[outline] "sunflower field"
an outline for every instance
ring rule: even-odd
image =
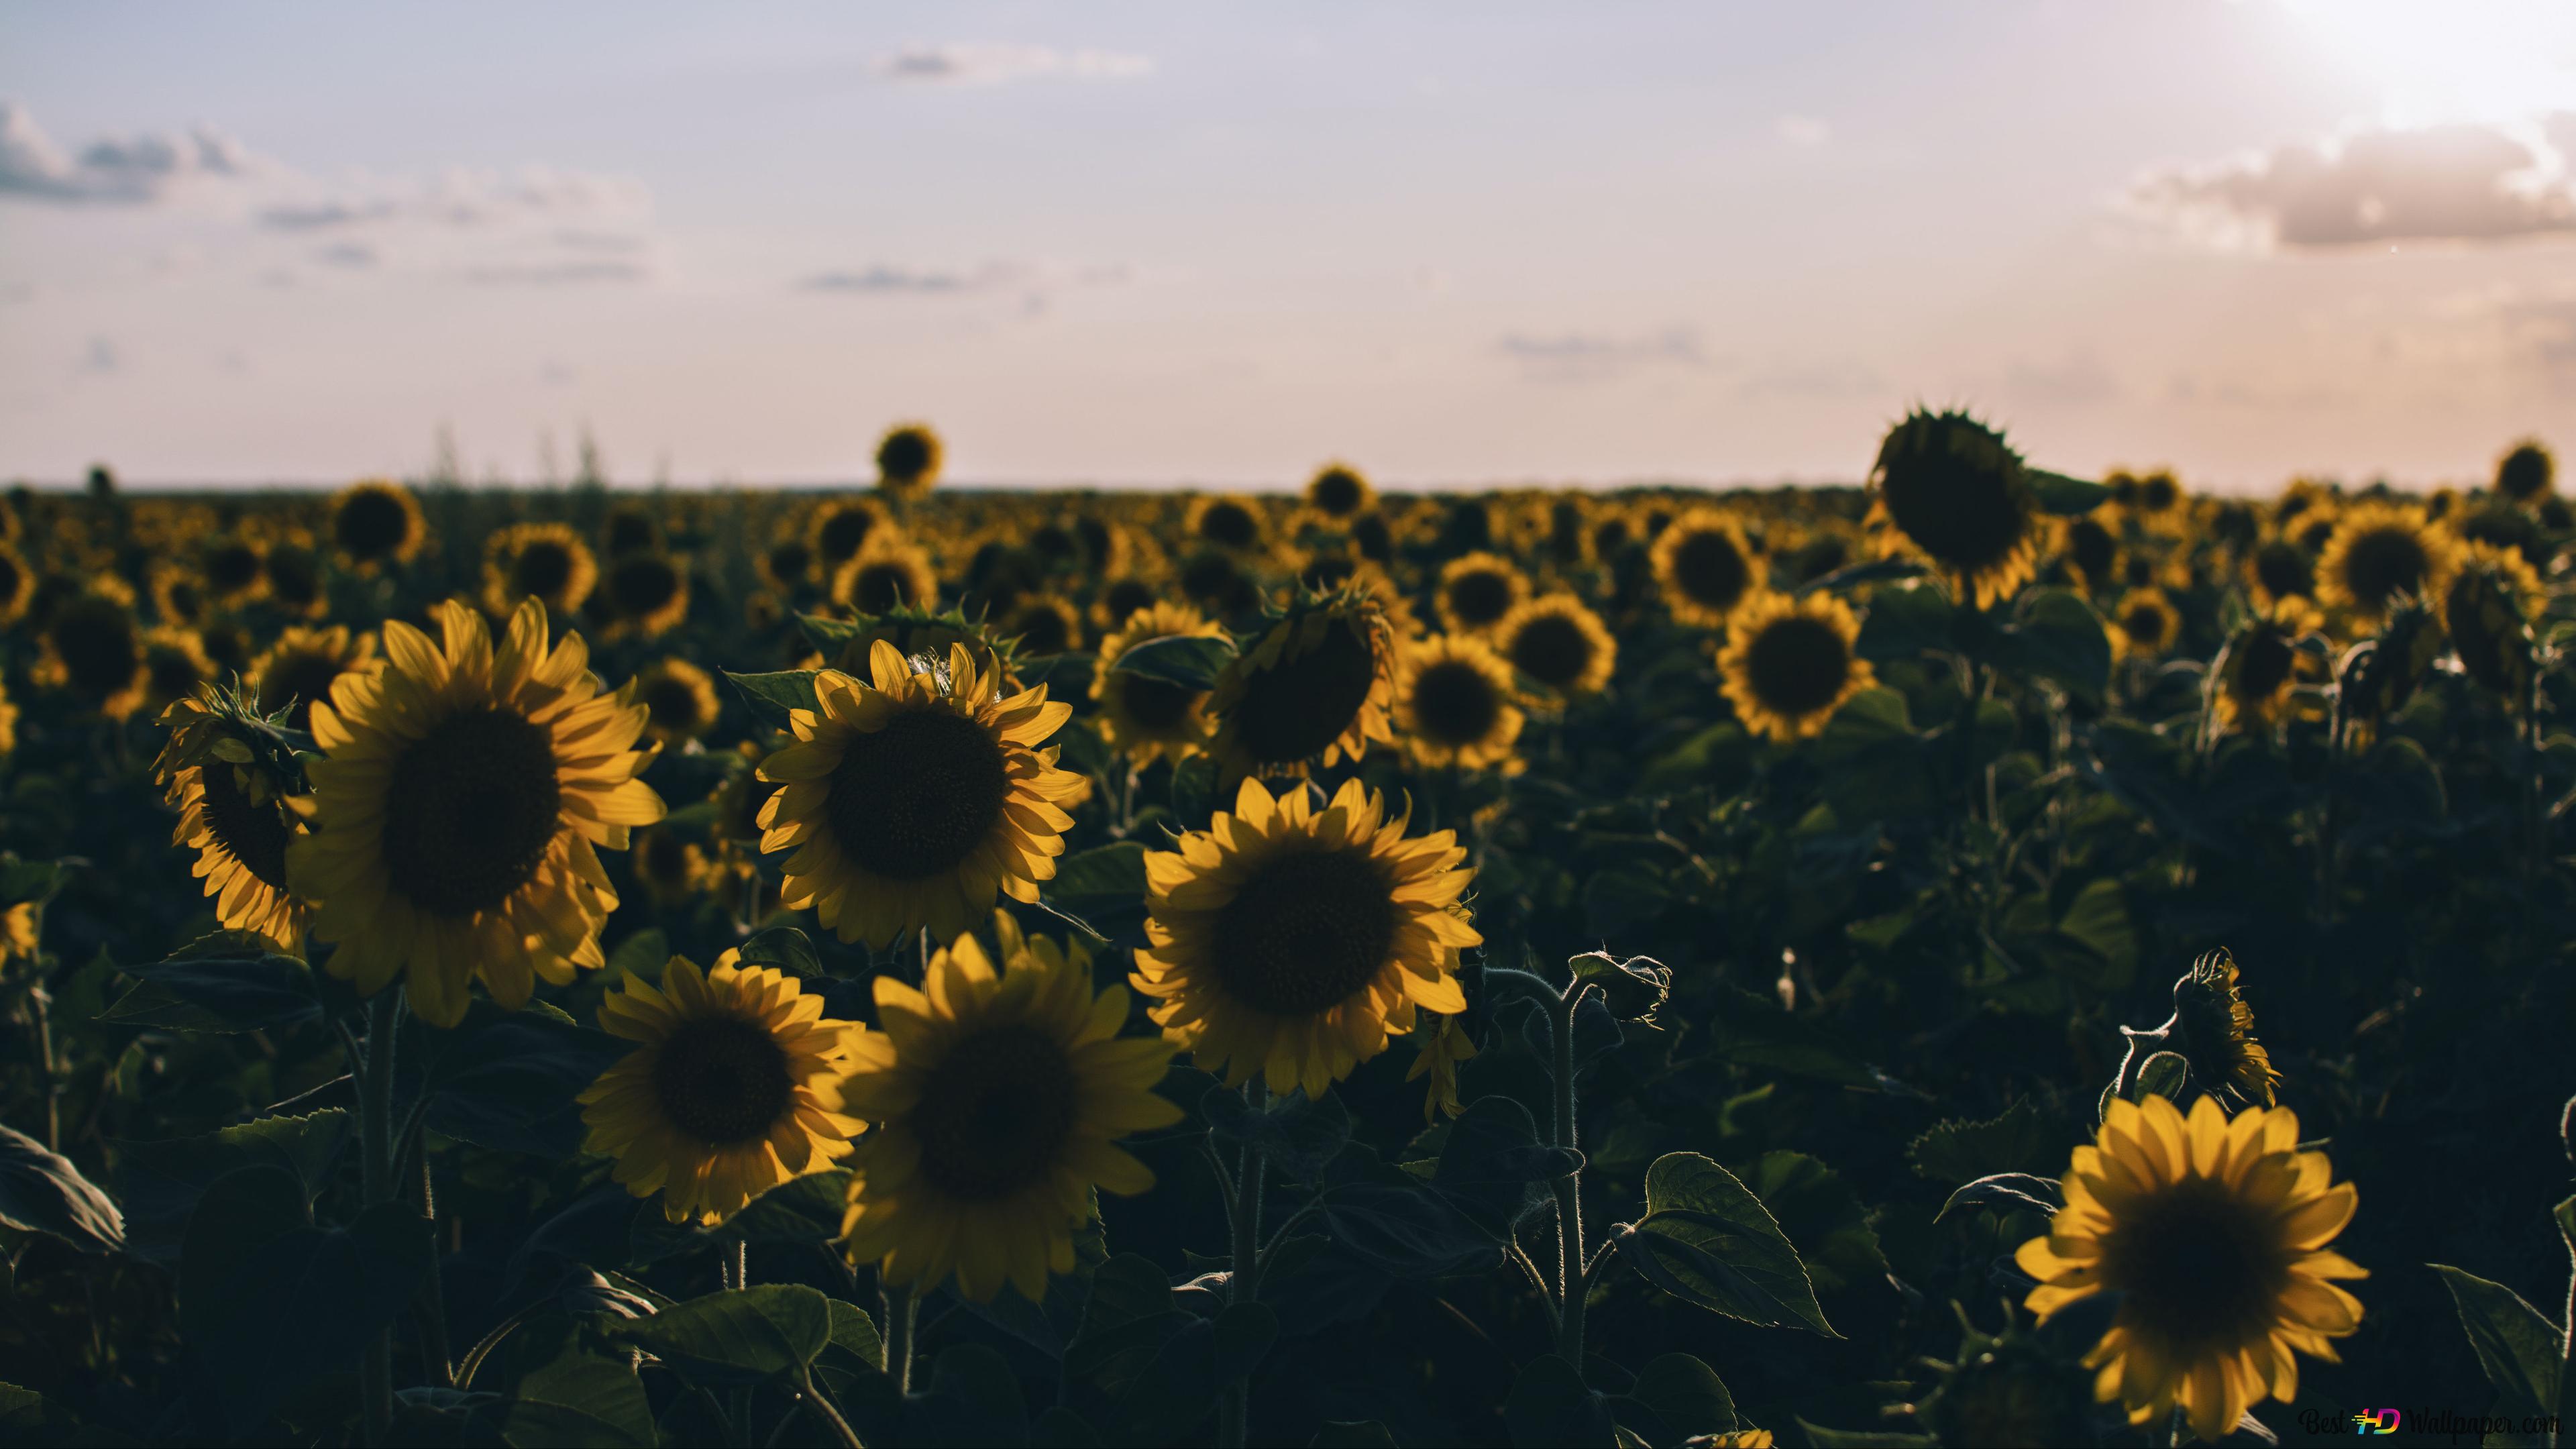
[[[937,435],[913,424],[885,436],[870,489],[514,492],[365,480],[330,496],[14,492],[0,503],[0,1431],[7,1444],[717,1445],[2036,1445],[2250,1443],[2365,1431],[2408,1441],[2571,1445],[2576,1059],[2576,522],[2536,441],[2472,486],[2425,495],[2298,480],[2268,499],[2196,495],[2164,472],[2084,480],[2040,469],[1967,414],[1915,412],[1889,430],[1861,488],[1395,493],[1336,463],[1285,495],[942,490]]]

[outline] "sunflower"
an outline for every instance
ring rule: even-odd
[[[189,695],[214,677],[215,669],[195,631],[155,627],[144,632],[141,643],[147,684],[142,707],[154,713]]]
[[[1180,562],[1173,577],[1184,600],[1215,617],[1233,619],[1258,611],[1263,595],[1258,579],[1239,557],[1223,549],[1204,546]]]
[[[1445,628],[1453,633],[1480,634],[1489,631],[1530,596],[1530,586],[1524,574],[1508,560],[1489,552],[1478,551],[1451,560],[1442,568],[1434,594],[1434,610]]]
[[[783,786],[761,810],[763,852],[795,851],[784,864],[788,908],[814,907],[822,924],[849,940],[882,945],[925,927],[946,941],[966,933],[1001,893],[1034,902],[1038,882],[1052,878],[1072,818],[1057,805],[1075,795],[1084,777],[1055,767],[1056,750],[1038,748],[1070,718],[1071,705],[1047,700],[1045,686],[1002,697],[994,661],[980,671],[964,644],[951,644],[946,660],[908,660],[892,643],[880,639],[871,646],[868,680],[827,668],[815,678],[817,709],[790,713],[796,741],[762,760],[759,777]]]
[[[1304,493],[1306,505],[1318,516],[1338,523],[1345,522],[1365,512],[1374,502],[1374,490],[1364,476],[1347,464],[1336,462],[1321,468],[1307,484]]]
[[[2161,589],[2151,588],[2134,589],[2120,600],[2110,614],[2108,633],[2116,656],[2155,659],[2172,649],[2179,638],[2181,621],[2179,613]]]
[[[85,705],[112,720],[124,720],[143,704],[152,682],[145,652],[144,634],[131,613],[132,593],[111,575],[101,575],[51,609],[38,636],[39,657],[30,674],[38,684],[69,691]]]
[[[2213,668],[2211,678],[2213,712],[2220,728],[2265,729],[2282,718],[2289,704],[2297,679],[2297,641],[2323,628],[2323,614],[2297,597],[2284,597],[2253,618],[2231,638]]]
[[[1981,611],[2012,595],[2034,574],[2042,523],[2020,456],[2007,445],[2003,435],[1962,412],[1933,413],[1917,410],[1893,427],[1885,438],[1872,472],[1873,500],[1868,523],[1881,529],[1881,551],[1891,555],[1909,551],[1923,555]]]
[[[556,612],[569,613],[582,607],[598,579],[598,568],[590,550],[573,529],[561,523],[532,522],[517,524],[492,534],[486,545],[484,604],[494,614],[507,614],[520,598],[535,597]]]
[[[604,519],[601,530],[602,546],[608,557],[614,561],[631,553],[657,551],[662,547],[664,533],[660,523],[650,510],[637,503],[621,503],[611,508]]]
[[[1415,1062],[1405,1080],[1428,1080],[1424,1108],[1426,1126],[1443,1114],[1455,1118],[1465,1110],[1459,1096],[1458,1066],[1479,1052],[1461,1016],[1422,1013],[1413,1032],[1419,1044]]]
[[[683,905],[705,893],[718,877],[720,871],[699,846],[683,839],[666,825],[654,825],[634,834],[629,860],[636,879],[655,902],[665,907]]]
[[[2187,1117],[2159,1094],[2140,1104],[2114,1098],[2094,1144],[2077,1148],[2062,1184],[2065,1202],[2046,1235],[2022,1243],[2015,1261],[2040,1282],[2024,1303],[2044,1320],[2071,1303],[2105,1291],[2122,1295],[2108,1329],[2083,1361],[2097,1373],[2095,1398],[2125,1404],[2132,1425],[2157,1423],[2179,1405],[2200,1437],[2214,1443],[2266,1396],[2288,1401],[2297,1396],[2297,1352],[2334,1360],[2330,1339],[2355,1333],[2363,1311],[2358,1301],[2331,1280],[2365,1278],[2367,1270],[2325,1247],[2352,1218],[2358,1196],[2351,1183],[2329,1186],[2332,1168],[2324,1154],[2298,1151],[2298,1121],[2287,1109],[2250,1108],[2230,1119],[2214,1097],[2201,1097]]]
[[[812,575],[816,556],[810,544],[803,539],[790,537],[774,543],[754,557],[755,569],[763,583],[769,588],[783,594],[793,594],[804,586]]]
[[[268,550],[263,561],[269,606],[295,618],[318,619],[330,612],[320,557],[303,541],[276,545]]]
[[[1178,1122],[1184,1113],[1152,1090],[1169,1070],[1171,1048],[1159,1037],[1119,1037],[1128,1013],[1128,992],[1114,984],[1095,993],[1089,953],[1023,934],[1004,912],[995,914],[999,968],[970,934],[933,957],[919,992],[887,975],[875,978],[874,996],[882,1029],[853,1038],[846,1093],[852,1113],[878,1125],[856,1145],[842,1236],[852,1262],[875,1261],[883,1281],[924,1293],[951,1278],[968,1301],[989,1301],[1007,1284],[1032,1303],[1044,1297],[1049,1274],[1073,1270],[1072,1230],[1092,1215],[1094,1189],[1130,1197],[1152,1188],[1155,1176],[1114,1139]]]
[[[648,710],[647,733],[665,746],[681,746],[704,735],[716,725],[722,706],[712,678],[704,669],[674,655],[644,666],[635,677],[632,694]]]
[[[1140,574],[1112,578],[1098,589],[1089,607],[1089,621],[1094,631],[1104,638],[1122,630],[1135,613],[1163,602],[1166,595],[1153,580]]]
[[[2243,1105],[2275,1106],[2280,1075],[2273,1067],[2267,1051],[2252,1035],[2254,1013],[2241,994],[2239,971],[2229,952],[2222,948],[2203,955],[2175,985],[2174,1031],[2193,1076],[2214,1094],[2224,1091]]]
[[[16,745],[16,730],[19,714],[17,707],[9,698],[4,681],[0,681],[0,758],[14,753]]]
[[[354,483],[335,496],[328,511],[332,543],[351,565],[364,571],[411,560],[426,542],[427,526],[421,509],[411,490],[389,480],[371,479]]]
[[[1202,751],[1212,729],[1205,708],[1208,692],[1118,669],[1118,661],[1132,646],[1153,639],[1172,636],[1224,638],[1224,631],[1185,604],[1155,603],[1132,613],[1120,628],[1103,639],[1099,652],[1100,666],[1093,673],[1089,696],[1099,704],[1098,731],[1105,746],[1124,755],[1139,770],[1161,757],[1178,762]]]
[[[1050,595],[1036,595],[1020,602],[996,624],[996,632],[1015,641],[1017,654],[1028,659],[1062,653],[1079,644],[1081,623],[1079,613],[1070,603]]]
[[[1722,691],[1747,729],[1786,744],[1821,733],[1837,709],[1854,694],[1875,684],[1873,667],[1855,652],[1860,624],[1842,600],[1821,592],[1797,598],[1766,591],[1753,596],[1738,611],[1717,660],[1722,679]]]
[[[155,777],[165,785],[167,802],[180,813],[172,844],[197,852],[191,874],[205,881],[204,895],[214,898],[222,927],[260,935],[285,953],[301,953],[310,907],[288,893],[286,859],[289,842],[304,833],[301,819],[288,804],[270,752],[259,750],[239,720],[239,711],[209,689],[172,703],[159,719],[171,734],[154,766]]]
[[[2531,626],[2539,620],[2546,596],[2537,574],[2520,553],[2481,541],[2467,544],[2463,564],[2442,594],[2443,618],[2462,668],[2474,680],[2520,707],[2534,667]]]
[[[229,534],[210,537],[199,546],[199,573],[209,598],[220,607],[230,609],[254,601],[266,591],[267,579],[262,551],[256,543],[239,535]]]
[[[630,552],[613,560],[603,577],[603,594],[610,608],[614,632],[653,639],[685,621],[690,605],[690,574],[683,560],[656,550]]]
[[[2550,493],[2554,483],[2554,460],[2549,450],[2537,439],[2526,439],[2507,452],[2498,462],[2495,478],[2495,491],[2516,502],[2528,505]]]
[[[1390,722],[1397,643],[1383,611],[1362,595],[1348,591],[1300,605],[1274,622],[1222,669],[1207,705],[1220,723],[1212,749],[1231,776],[1299,774],[1319,754],[1327,769],[1343,759],[1359,760],[1372,740],[1393,744]]]
[[[664,966],[658,989],[631,973],[600,1001],[599,1028],[639,1045],[580,1094],[587,1151],[616,1158],[612,1176],[638,1198],[659,1194],[668,1221],[715,1226],[770,1188],[846,1157],[865,1122],[843,1112],[847,1059],[865,1028],[822,1016],[823,999],[774,967],[742,967],[724,960],[705,972],[677,955]]]
[[[888,519],[883,506],[862,496],[830,499],[815,506],[804,525],[804,547],[810,552],[804,562],[827,578],[860,552],[866,543]]]
[[[1318,811],[1305,784],[1291,783],[1276,800],[1257,779],[1242,782],[1232,814],[1217,812],[1209,831],[1183,834],[1175,852],[1146,855],[1150,949],[1136,952],[1133,985],[1160,1003],[1149,1012],[1177,1047],[1194,1051],[1198,1065],[1237,1086],[1260,1071],[1274,1093],[1301,1087],[1312,1099],[1416,1024],[1418,1009],[1455,1016],[1467,1005],[1457,978],[1461,950],[1483,942],[1459,901],[1472,877],[1452,831],[1406,839],[1407,816],[1386,820],[1384,800],[1353,779]]]
[[[925,551],[889,529],[872,533],[859,551],[832,574],[831,598],[863,615],[883,614],[902,607],[931,608],[937,605],[939,594],[938,578]]]
[[[14,547],[0,542],[0,630],[13,626],[26,616],[37,587],[37,577]]]
[[[1748,543],[1741,525],[1731,511],[1699,505],[1679,515],[1657,536],[1651,552],[1652,569],[1674,618],[1685,625],[1706,628],[1722,627],[1734,612],[1763,587],[1763,562]]]
[[[326,757],[309,763],[317,828],[288,847],[289,880],[296,894],[316,904],[314,935],[338,943],[327,968],[370,996],[403,975],[411,1008],[433,1025],[452,1026],[465,1015],[470,981],[478,976],[506,1009],[525,1004],[537,974],[562,985],[577,967],[603,965],[596,934],[617,901],[593,847],[626,848],[630,828],[663,818],[663,801],[636,776],[652,755],[634,749],[648,713],[626,693],[602,694],[578,633],[549,647],[545,607],[531,598],[517,608],[497,650],[482,615],[452,599],[437,607],[444,645],[399,620],[385,623],[381,668],[341,674],[309,715],[313,740]]]
[[[2133,478],[2131,487],[2121,499],[2124,509],[2141,527],[2162,533],[2179,535],[2188,525],[2188,497],[2170,470],[2160,469]],[[2123,492],[2115,487],[2115,494]]]
[[[896,426],[884,436],[875,454],[881,492],[892,498],[909,501],[923,496],[935,485],[942,465],[944,449],[940,437],[925,424],[913,423]]]
[[[2404,595],[2439,601],[2460,561],[2461,547],[2450,535],[2429,525],[2420,508],[2377,502],[2358,503],[2340,516],[2318,562],[2317,597],[2324,606],[2347,613],[2365,627],[2375,627],[2385,620],[2393,603]]]
[[[1525,717],[1516,703],[1511,667],[1488,645],[1473,636],[1444,635],[1410,645],[1402,651],[1395,691],[1397,724],[1413,760],[1424,767],[1472,770],[1500,765],[1508,771],[1517,763],[1515,748]]]
[[[1570,594],[1554,593],[1522,603],[1498,624],[1493,632],[1500,652],[1516,670],[1564,698],[1579,698],[1597,694],[1609,681],[1616,666],[1617,643],[1598,616]]]
[[[2313,599],[2316,586],[2316,566],[2308,551],[2290,538],[2275,537],[2260,543],[2246,560],[2244,571],[2246,581],[2258,603],[2269,606],[2286,599]]]
[[[1238,554],[1251,555],[1260,553],[1266,542],[1266,522],[1256,502],[1229,495],[1209,495],[1192,501],[1183,526],[1184,537]]]
[[[2090,515],[2071,520],[2060,534],[2061,557],[2080,579],[2087,591],[2098,594],[2114,581],[2120,549],[2119,537],[2113,526],[2117,519],[2105,516],[2113,511],[2105,507]]]
[[[194,572],[174,564],[162,563],[149,570],[148,587],[156,619],[168,627],[181,628],[196,627],[208,621],[213,613],[213,606],[205,591],[202,579]]]
[[[376,637],[373,633],[354,634],[344,625],[324,629],[289,625],[269,647],[255,658],[246,674],[246,682],[263,716],[289,711],[287,727],[307,732],[313,702],[327,698],[333,681],[346,672],[374,668]]]

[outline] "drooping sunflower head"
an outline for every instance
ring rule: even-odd
[[[1500,652],[1517,671],[1562,698],[1582,698],[1596,694],[1607,685],[1616,667],[1617,647],[1614,637],[1596,614],[1569,593],[1553,593],[1525,602],[1504,618],[1494,631]]]
[[[1207,705],[1219,722],[1214,751],[1230,776],[1299,774],[1319,755],[1326,767],[1362,757],[1371,741],[1393,743],[1390,727],[1397,643],[1383,611],[1365,594],[1349,591],[1301,602],[1265,628],[1220,674]]]
[[[762,808],[763,851],[786,852],[784,901],[791,910],[809,907],[845,940],[881,945],[925,927],[946,941],[970,931],[1001,893],[1034,901],[1040,881],[1051,879],[1072,819],[1059,805],[1081,792],[1085,777],[1055,767],[1055,749],[1041,747],[1071,715],[1070,704],[1048,701],[1044,685],[1004,697],[991,659],[979,666],[963,644],[952,644],[945,659],[907,658],[889,641],[871,646],[868,678],[826,669],[815,678],[817,708],[791,712],[796,742],[767,756],[759,767],[761,778],[783,786]]]
[[[1435,609],[1443,627],[1454,633],[1482,634],[1488,632],[1529,596],[1530,588],[1526,574],[1509,560],[1491,552],[1475,551],[1449,561],[1442,567],[1435,594]]]
[[[389,480],[369,479],[348,486],[332,500],[329,523],[332,544],[350,565],[365,572],[412,559],[427,539],[427,523],[411,490]]]
[[[2536,568],[2546,567],[2555,546],[2536,511],[2498,502],[2464,511],[2455,524],[2460,537],[2469,544],[2486,543],[2515,552]]]
[[[1198,1064],[1235,1085],[1262,1071],[1274,1093],[1300,1088],[1314,1098],[1415,1024],[1417,1009],[1455,1015],[1466,1008],[1457,977],[1460,952],[1483,941],[1459,903],[1472,875],[1450,830],[1407,839],[1409,816],[1388,817],[1383,799],[1351,779],[1320,809],[1303,783],[1275,798],[1257,779],[1243,782],[1232,813],[1218,812],[1209,831],[1185,834],[1176,852],[1147,854],[1149,950],[1138,951],[1132,984],[1159,1003],[1150,1014],[1177,1046],[1195,1051]]]
[[[544,605],[524,600],[497,647],[481,614],[452,599],[438,606],[439,642],[398,619],[385,624],[381,668],[340,674],[309,713],[312,738],[325,757],[310,763],[316,828],[288,848],[288,876],[296,894],[315,904],[314,935],[337,945],[327,968],[370,996],[402,976],[411,1008],[434,1025],[453,1025],[465,1015],[471,981],[479,978],[506,1009],[525,1004],[537,976],[569,984],[576,966],[601,966],[597,934],[616,899],[593,848],[626,848],[630,828],[662,818],[664,802],[636,776],[651,754],[634,748],[648,715],[627,693],[603,694],[578,633],[550,647]]]
[[[778,1183],[827,1168],[849,1154],[866,1121],[842,1110],[849,1053],[866,1035],[858,1024],[822,1017],[823,1000],[774,967],[742,967],[725,958],[706,972],[676,955],[664,966],[658,988],[630,974],[601,1000],[599,1027],[638,1046],[579,1095],[589,1151],[617,1159],[611,1176],[638,1198],[659,1194],[668,1220],[714,1226]]]
[[[2467,546],[2462,565],[2442,594],[2443,619],[2463,669],[2472,679],[2520,707],[2534,664],[2532,626],[2539,621],[2546,597],[2538,575],[2520,553],[2478,541]]]
[[[2554,457],[2538,439],[2526,439],[2508,451],[2498,462],[2495,482],[2496,492],[2519,503],[2530,503],[2549,493],[2554,485]]]
[[[559,614],[580,609],[597,581],[598,568],[590,550],[576,531],[561,523],[535,522],[517,524],[492,534],[486,545],[484,605],[496,614],[505,614],[522,598],[535,597]]]
[[[907,423],[891,429],[881,441],[875,455],[880,490],[892,497],[909,500],[923,496],[935,485],[943,462],[944,449],[940,437],[925,423]]]
[[[2376,726],[2408,705],[2442,651],[2443,637],[2439,619],[2428,602],[2405,596],[2393,605],[2377,637],[2348,649],[2338,668],[2338,688],[2343,714],[2356,731],[2354,743],[2360,744],[2375,736]]]
[[[2094,1143],[2078,1147],[2062,1184],[2065,1202],[2046,1234],[2023,1243],[2015,1261],[2040,1283],[2024,1301],[2043,1321],[2073,1303],[2105,1291],[2122,1295],[2110,1326],[2083,1361],[2097,1370],[2096,1399],[2124,1404],[2132,1425],[2155,1424],[2179,1406],[2202,1439],[2215,1443],[2258,1401],[2297,1395],[2297,1353],[2334,1359],[2330,1341],[2357,1331],[2362,1305],[2335,1281],[2366,1277],[2366,1270],[2326,1246],[2352,1218],[2358,1196],[2351,1183],[2330,1186],[2332,1166],[2322,1153],[2298,1151],[2298,1121],[2288,1110],[2252,1107],[2230,1118],[2213,1096],[2200,1097],[2188,1116],[2152,1092],[2141,1104],[2114,1098]]]
[[[871,499],[860,497],[833,498],[815,506],[805,524],[804,541],[812,559],[826,577],[858,554],[868,540],[887,520],[883,507]]]
[[[1677,621],[1693,627],[1720,628],[1764,586],[1766,563],[1748,542],[1741,523],[1732,510],[1703,505],[1682,511],[1656,537],[1650,557],[1665,602]]]
[[[832,574],[831,597],[837,602],[864,615],[882,615],[902,608],[929,609],[938,605],[939,582],[926,551],[887,528],[872,533],[858,551]]]
[[[191,874],[205,881],[204,894],[215,899],[218,918],[225,929],[255,933],[287,952],[300,951],[310,912],[287,889],[286,848],[304,829],[290,800],[304,788],[289,748],[239,695],[210,685],[171,704],[159,717],[169,736],[154,764],[155,777],[165,786],[167,803],[180,814],[172,843],[197,853]]]
[[[677,747],[702,737],[716,725],[722,707],[712,677],[703,669],[675,655],[646,665],[636,676],[632,689],[635,700],[648,710],[647,733],[666,746]]]
[[[1859,622],[1845,602],[1823,591],[1796,598],[1765,591],[1751,598],[1737,613],[1717,659],[1723,691],[1747,729],[1786,744],[1820,734],[1844,700],[1875,683],[1873,667],[1856,652]]]
[[[875,1261],[885,1281],[925,1292],[951,1279],[968,1301],[990,1301],[1006,1284],[1032,1303],[1044,1297],[1049,1276],[1074,1267],[1072,1231],[1092,1215],[1095,1190],[1130,1196],[1152,1188],[1154,1175],[1115,1139],[1177,1122],[1182,1111],[1152,1091],[1169,1069],[1171,1047],[1159,1037],[1122,1037],[1129,995],[1115,984],[1095,993],[1088,951],[1021,933],[1005,912],[995,915],[998,961],[970,934],[933,957],[921,991],[880,975],[873,986],[882,1030],[854,1038],[846,1093],[851,1113],[879,1124],[857,1145],[843,1226],[844,1248],[853,1262]]]
[[[1152,639],[1175,636],[1223,638],[1223,630],[1183,603],[1156,603],[1132,612],[1121,627],[1102,640],[1089,694],[1099,704],[1098,727],[1103,743],[1141,769],[1160,757],[1179,761],[1202,751],[1213,729],[1205,708],[1209,692],[1118,668],[1118,661],[1132,647]]]
[[[2365,501],[2343,513],[2325,544],[2318,563],[2317,597],[2328,609],[2342,611],[2367,628],[2383,622],[2399,598],[2440,599],[2459,563],[2460,545],[2450,534],[2430,526],[2419,507]]]
[[[1403,647],[1396,685],[1397,727],[1408,752],[1422,767],[1470,770],[1517,765],[1515,749],[1525,718],[1516,701],[1511,667],[1483,640],[1465,635],[1436,635]]]
[[[2212,707],[2221,728],[2265,729],[2282,718],[2298,681],[2298,641],[2323,628],[2323,614],[2296,596],[2281,598],[2242,626],[2229,640],[2212,672]]]
[[[331,684],[344,672],[369,668],[374,664],[376,637],[373,633],[354,634],[345,625],[320,628],[289,626],[253,662],[245,677],[263,716],[288,711],[287,726],[300,732],[308,730],[310,710],[315,701],[329,698]]]
[[[690,606],[690,576],[684,559],[655,550],[640,550],[615,558],[605,572],[603,593],[608,604],[614,632],[654,639],[685,620]]]
[[[152,681],[146,658],[144,631],[133,617],[130,592],[111,576],[96,577],[47,611],[39,636],[39,659],[30,673],[38,683],[70,692],[81,705],[114,720],[125,719],[144,703]]]
[[[1374,490],[1362,474],[1349,465],[1337,462],[1323,466],[1306,485],[1305,494],[1307,505],[1322,517],[1336,521],[1346,521],[1364,512],[1374,502]]]
[[[2280,1075],[2272,1066],[2267,1051],[2252,1037],[2253,1011],[2241,993],[2239,971],[2229,952],[2222,948],[2203,955],[2175,985],[2175,1026],[2181,1050],[2195,1078],[2209,1091],[2228,1093],[2238,1104],[2275,1106]]]
[[[1256,503],[1247,498],[1223,494],[1202,496],[1191,503],[1182,531],[1189,539],[1234,553],[1248,555],[1258,553],[1267,543],[1266,522]]]
[[[2181,619],[2178,611],[2162,589],[2150,587],[2131,590],[2110,612],[2108,633],[2117,655],[2152,660],[2172,650],[2180,637]]]
[[[36,592],[37,576],[13,546],[0,542],[0,628],[11,627],[25,617]]]
[[[2003,434],[1963,412],[1917,410],[1895,425],[1884,440],[1873,470],[1872,521],[1886,526],[1882,547],[1917,551],[1945,575],[1976,608],[1989,608],[2021,587],[2033,574],[2040,520],[2020,455],[2007,444]]]

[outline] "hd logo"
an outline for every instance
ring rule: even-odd
[[[2402,1415],[2397,1408],[2385,1408],[2376,1410],[2367,1410],[2354,1414],[2353,1420],[2357,1434],[2384,1435],[2393,1434],[2402,1422]]]

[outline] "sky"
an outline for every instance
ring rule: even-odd
[[[0,476],[67,482],[102,460],[132,484],[322,483],[430,470],[443,432],[467,477],[529,483],[570,475],[585,433],[619,484],[857,480],[889,423],[930,420],[959,482],[1288,487],[1337,458],[1392,486],[1858,481],[1886,424],[1913,403],[1971,406],[2055,471],[2171,466],[2194,487],[2268,491],[2297,473],[2428,485],[2479,478],[2522,435],[2576,449],[2576,5],[2564,0],[1820,0],[1813,4],[1046,4],[604,5],[80,5],[0,8]]]

